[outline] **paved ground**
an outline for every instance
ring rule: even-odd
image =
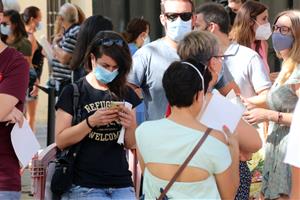
[[[27,170],[26,168],[22,176],[22,195],[21,199],[24,200],[32,200],[35,199],[31,196],[30,195],[31,181],[30,174],[28,168]],[[47,124],[45,123],[41,123],[37,124],[37,131],[36,135],[38,140],[39,141],[42,148],[44,148],[46,147],[47,129]]]

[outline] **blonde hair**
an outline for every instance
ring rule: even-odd
[[[287,16],[291,21],[291,29],[292,35],[294,38],[293,46],[292,47],[288,53],[288,57],[287,59],[283,61],[282,67],[277,79],[278,84],[284,84],[288,79],[296,68],[299,63],[300,65],[300,11],[296,10],[288,10],[280,13],[279,13],[275,19],[274,24],[276,23],[278,19],[282,16]],[[276,54],[280,57],[280,52]]]
[[[207,31],[202,31],[194,30],[186,35],[179,43],[177,48],[177,52],[180,58],[184,60],[191,58],[197,60],[197,62],[201,62],[202,64],[207,65],[208,61],[214,56],[218,55],[219,49],[219,44],[218,40],[215,35]]]

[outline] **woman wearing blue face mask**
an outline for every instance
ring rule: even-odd
[[[134,133],[136,126],[135,110],[124,107],[124,102],[130,103],[134,109],[141,102],[133,90],[126,85],[127,74],[129,73],[132,61],[128,46],[120,35],[111,31],[102,31],[97,34],[88,47],[85,57],[85,66],[89,72],[85,77],[76,82],[79,90],[79,107],[81,110],[81,122],[76,125],[72,125],[73,107],[73,87],[70,85],[65,87],[56,104],[56,144],[60,149],[64,149],[74,144],[79,143],[81,144],[80,150],[76,158],[74,169],[73,185],[71,189],[62,195],[62,200],[71,199],[135,199],[133,186],[124,148],[134,148],[135,144]],[[122,127],[125,128],[124,145],[117,143],[120,133]],[[121,105],[119,107],[113,106],[115,100]]]
[[[270,121],[269,129],[265,149],[265,159],[263,173],[263,178],[262,193],[266,199],[288,199],[291,189],[291,167],[283,162],[285,155],[289,130],[293,113],[300,93],[300,51],[299,47],[300,41],[300,11],[290,10],[281,13],[275,18],[275,22],[273,26],[273,32],[272,37],[273,47],[279,58],[283,59],[281,70],[266,98],[264,102],[260,102],[261,108],[248,102],[246,103],[248,110],[245,114],[245,118],[249,123],[254,124],[264,121]]]
[[[42,53],[42,46],[38,42],[35,37],[34,33],[42,29],[42,22],[41,24],[42,17],[40,9],[34,6],[30,6],[25,9],[21,16],[25,24],[25,28],[28,35],[28,39],[31,43],[32,49],[32,55],[30,59],[31,61],[31,79],[36,81],[31,81],[27,92],[26,113],[31,129],[35,132],[35,127],[37,103],[38,91],[37,85],[40,83],[41,74],[43,69],[44,57]],[[34,77],[32,76],[37,75]]]
[[[133,18],[127,25],[126,29],[122,34],[128,43],[129,48],[132,56],[135,52],[144,45],[148,44],[150,41],[149,32],[150,34],[150,23],[146,20],[142,18]],[[144,113],[145,107],[144,103],[141,103],[137,108],[137,121],[138,125],[144,121],[145,119]],[[139,95],[142,100],[143,98],[142,92],[140,88],[135,89],[135,90]]]
[[[146,20],[142,18],[132,18],[127,25],[126,29],[122,34],[128,43],[129,48],[132,55],[140,48],[150,42],[150,36],[149,38],[150,28],[150,23]]]

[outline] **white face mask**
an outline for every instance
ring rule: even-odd
[[[173,41],[178,42],[183,39],[186,34],[192,31],[192,20],[186,21],[181,20],[179,16],[175,21],[173,21],[167,20],[166,27],[166,35],[173,40]]]
[[[143,46],[149,43],[150,43],[150,39],[149,34],[147,37],[143,39],[144,41]]]
[[[258,40],[268,40],[272,33],[271,26],[269,22],[258,26],[258,28],[256,30],[255,35],[255,39]]]
[[[202,84],[202,86],[203,96],[201,109],[199,113],[197,118],[199,118],[202,114],[206,105],[206,95],[204,93],[205,86],[204,83],[204,79],[200,71],[192,64],[188,62],[182,62],[182,63],[187,65],[193,68],[198,74],[201,80]]]

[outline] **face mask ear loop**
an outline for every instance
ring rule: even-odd
[[[198,69],[192,64],[188,62],[182,62],[180,63],[185,64],[193,68],[198,74],[201,80],[202,84],[203,96],[203,100],[200,112],[198,116],[202,116],[202,114],[204,110],[204,109],[206,106],[206,98],[204,92],[205,88],[204,90],[205,86],[204,83],[204,79],[202,75]]]

